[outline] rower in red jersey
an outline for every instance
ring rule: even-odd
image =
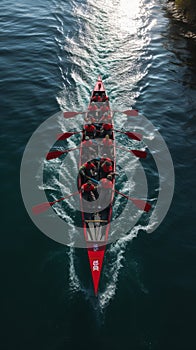
[[[98,108],[96,104],[92,102],[89,106],[88,109],[90,111],[96,111]]]
[[[96,200],[97,195],[96,191],[97,193],[97,187],[89,180],[81,186],[81,189],[83,197],[89,201],[93,201]]]
[[[111,123],[104,123],[101,128],[101,136],[105,137],[107,135],[112,136],[112,132],[113,126]]]
[[[107,112],[106,111],[100,119],[99,122],[110,123],[111,121],[111,114]]]
[[[104,139],[103,138],[102,142],[103,147],[107,148],[105,147],[109,147],[113,146],[113,140],[109,138],[109,135],[106,135]]]
[[[84,129],[85,138],[87,136],[90,138],[94,138],[96,134],[96,127],[90,122],[87,123],[89,124],[85,124]]]
[[[92,114],[88,113],[86,117],[84,119],[86,123],[87,121],[87,124],[91,123],[95,123],[96,121],[96,120],[94,116]]]
[[[114,153],[113,152],[113,144],[114,146],[113,140],[109,138],[109,135],[105,135],[107,136],[103,139],[101,144],[102,148],[102,154],[105,154],[110,157],[113,157]]]
[[[100,161],[100,165],[101,165],[105,162],[107,161],[108,162],[112,163],[112,162],[111,158],[107,157],[107,154],[103,154],[103,158],[102,156],[99,161]]]
[[[95,93],[95,95],[91,98],[91,102],[102,102],[102,100],[101,96],[97,93]]]
[[[96,169],[97,171],[95,164],[91,161],[89,161],[85,163],[79,168],[79,173],[84,179],[89,176],[91,177],[96,175]]]
[[[85,147],[89,147],[93,146],[93,141],[87,136],[86,136],[84,141],[82,142],[82,146]]]
[[[100,165],[101,171],[101,178],[106,177],[107,177],[107,175],[113,171],[113,166],[112,162],[106,160],[106,162],[105,160],[101,166]]]
[[[106,96],[105,91],[102,95],[102,102],[109,101],[109,99],[107,95]]]
[[[105,189],[112,189],[113,185],[112,181],[107,177],[107,178],[102,178],[100,181],[101,186]]]
[[[100,111],[102,112],[106,112],[110,110],[109,105],[107,103],[103,102],[100,107]]]
[[[82,160],[84,161],[86,160],[95,158],[97,153],[96,151],[97,147],[97,145],[96,141],[95,141],[91,139],[87,136],[86,136],[84,141],[82,143],[83,150],[82,153]]]

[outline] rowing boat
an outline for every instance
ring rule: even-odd
[[[151,209],[151,205],[143,199],[132,198],[122,193],[115,189],[116,150],[119,149],[131,153],[138,158],[145,159],[147,155],[146,151],[135,149],[130,149],[119,147],[115,142],[115,133],[117,132],[125,135],[129,138],[134,140],[141,141],[142,135],[135,132],[116,130],[113,122],[114,112],[111,111],[109,101],[106,95],[106,91],[101,77],[99,76],[92,93],[87,112],[78,112],[68,111],[63,113],[64,118],[73,118],[80,114],[85,114],[83,129],[79,131],[68,132],[58,135],[58,140],[65,140],[76,134],[81,133],[81,139],[80,146],[74,148],[62,150],[57,149],[49,151],[46,155],[47,160],[58,158],[67,153],[75,150],[80,149],[79,166],[79,171],[77,179],[78,191],[55,200],[51,202],[43,202],[32,207],[32,212],[36,215],[43,213],[56,203],[63,201],[73,196],[80,195],[80,204],[82,225],[84,236],[84,242],[87,249],[95,295],[97,296],[98,292],[99,284],[106,246],[111,237],[110,227],[112,218],[112,205],[115,193],[124,197],[129,200],[140,210],[147,212]],[[137,117],[139,111],[131,109],[119,112],[132,117]],[[93,184],[98,185],[96,189],[91,189],[87,197],[84,188],[90,178],[91,188]],[[86,162],[93,163],[94,170],[89,170],[90,176],[84,171]],[[104,168],[107,162],[109,157],[109,165],[110,179],[107,172]],[[111,129],[109,130],[104,127],[109,124]],[[85,127],[89,124],[91,132]],[[90,140],[87,140],[87,133],[89,133]]]
[[[87,248],[88,255],[94,290],[96,296],[98,293],[99,284],[106,246],[110,229],[110,224],[112,217],[112,205],[114,194],[115,182],[115,178],[113,175],[111,188],[107,194],[107,205],[104,206],[103,200],[96,199],[96,203],[92,202],[90,203],[91,207],[91,212],[85,212],[86,204],[82,193],[80,191],[80,202],[82,217],[82,225]],[[109,100],[105,101],[106,91],[101,77],[99,76],[92,93],[91,98],[85,118],[86,122],[89,121],[89,118],[93,118],[92,124],[97,128],[92,138],[94,149],[89,147],[91,151],[86,152],[85,141],[85,126],[84,124],[81,140],[79,168],[86,162],[90,160],[96,163],[97,171],[93,177],[90,178],[97,184],[104,177],[101,173],[100,164],[102,159],[109,158],[112,160],[113,166],[113,172],[115,172],[116,164],[115,135],[113,129],[110,135],[112,145],[106,149],[103,145],[103,139],[105,135],[101,135],[101,130],[107,113],[111,117],[110,121],[111,125],[114,130],[113,124],[112,113],[110,109]],[[78,180],[78,184],[79,190],[86,179],[79,175]]]

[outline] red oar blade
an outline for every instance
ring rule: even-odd
[[[124,151],[129,152],[135,155],[136,157],[145,159],[147,155],[147,152],[138,150],[129,150],[125,148],[117,146],[115,147]]]
[[[32,208],[32,212],[36,215],[37,215],[49,209],[49,207],[53,205],[58,202],[60,202],[71,197],[72,196],[79,194],[79,192],[77,191],[65,197],[63,197],[59,199],[52,202],[44,202],[33,207]]]
[[[64,154],[64,153],[72,151],[81,148],[79,147],[74,147],[76,148],[68,149],[63,151],[59,151],[59,150],[49,152],[46,156],[46,159],[49,160],[57,158]]]
[[[60,140],[65,140],[75,134],[75,132],[64,132],[66,133],[59,134],[57,135],[57,139]]]
[[[46,156],[46,160],[49,160],[54,159],[59,157],[67,151],[60,151],[56,150],[58,151],[53,151],[49,152]]]
[[[149,212],[150,208],[151,210],[151,205],[147,202],[143,200],[138,199],[130,198],[133,203],[140,209],[146,212]]]
[[[79,114],[84,113],[82,112],[64,112],[63,114],[65,119],[66,118],[72,118],[78,115]]]
[[[122,112],[128,116],[138,116],[138,111],[136,110],[126,110]]]
[[[130,138],[134,140],[141,141],[142,139],[142,135],[138,133],[132,132],[125,132],[126,135]]]
[[[145,159],[147,156],[147,152],[138,150],[132,150],[128,152],[132,152],[136,157]]]
[[[39,204],[33,207],[32,206],[32,210],[33,214],[37,215],[43,212],[44,212],[49,209],[49,207],[54,203],[52,202],[45,202],[40,204]]]

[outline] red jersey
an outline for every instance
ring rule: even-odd
[[[110,122],[111,120],[111,115],[109,114],[105,116],[105,115],[102,116],[100,120],[101,121],[105,121]]]
[[[109,146],[108,147],[114,145],[113,144],[113,143],[112,139],[108,139],[104,138],[102,142],[104,146],[107,146],[105,147]]]
[[[113,127],[113,125],[109,123],[104,124],[102,125],[103,129],[107,131],[112,129]]]
[[[82,146],[85,147],[89,147],[93,145],[93,144],[92,140],[85,140],[84,142],[83,140]]]
[[[102,168],[105,173],[108,173],[112,171],[113,169],[111,165],[109,165],[103,164]]]
[[[95,188],[96,187],[92,184],[90,184],[84,183],[81,187],[82,191],[87,192],[93,191]]]
[[[108,96],[103,96],[102,99],[103,103],[104,102],[109,100]]]
[[[84,167],[89,170],[90,169],[95,169],[96,167],[94,163],[90,163],[86,162],[85,164],[84,162]]]
[[[102,102],[102,98],[98,95],[99,96],[93,96],[91,100],[91,101],[96,102]]]
[[[110,162],[111,164],[112,160],[109,158],[101,158],[100,160],[100,164],[103,164],[105,162]]]
[[[84,126],[85,131],[90,132],[94,132],[96,128],[95,127],[94,125],[88,125],[88,124]]]
[[[85,120],[87,122],[95,123],[96,121],[96,120],[93,116],[89,115],[88,116]]]
[[[88,110],[93,111],[97,110],[99,108],[94,104],[90,104],[90,107],[89,105]]]
[[[100,181],[103,188],[108,189],[112,189],[113,187],[113,183],[109,180],[105,178],[102,178]]]
[[[108,107],[110,106],[104,105],[100,107],[100,110],[103,112],[109,111],[110,108]]]

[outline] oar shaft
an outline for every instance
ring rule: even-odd
[[[63,197],[59,199],[52,202],[49,202],[51,206],[52,205],[56,203],[60,202],[71,197],[72,196],[77,195],[75,194],[79,194],[79,191],[77,191],[65,197]]]
[[[66,199],[68,199],[68,198],[77,194],[79,194],[79,191],[77,191],[65,197],[59,199],[52,202],[45,202],[37,205],[33,207],[32,208],[32,212],[35,214],[33,215],[37,215],[48,210],[49,208],[55,204],[55,203],[60,202]]]
[[[144,151],[138,150],[127,150],[127,149],[122,147],[116,146],[116,148],[120,149],[127,152],[134,154],[136,157],[145,159],[147,155],[148,154]]]
[[[148,212],[151,208],[151,205],[147,202],[143,200],[129,197],[126,195],[120,192],[115,189],[114,191],[118,194],[124,197],[129,200],[130,200],[140,209],[146,211],[144,212]]]

